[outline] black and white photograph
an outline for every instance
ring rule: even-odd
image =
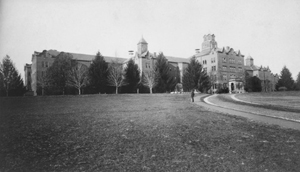
[[[79,171],[128,172],[254,172],[296,172],[300,170],[300,0],[294,0],[132,0],[0,0],[0,172],[50,172],[54,171],[73,172]]]

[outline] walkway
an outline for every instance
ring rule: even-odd
[[[255,121],[261,122],[273,125],[278,125],[285,128],[290,128],[300,130],[300,121],[298,122],[297,123],[299,117],[300,120],[300,114],[298,113],[285,112],[267,109],[255,107],[252,106],[239,104],[235,102],[234,101],[229,94],[227,95],[211,95],[213,96],[205,95],[200,95],[196,97],[195,102],[195,103],[212,111],[214,111],[232,115],[245,117]],[[204,101],[200,100],[207,96],[209,96],[204,99]]]

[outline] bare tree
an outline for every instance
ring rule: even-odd
[[[150,89],[150,94],[152,94],[152,90],[154,86],[155,87],[157,85],[157,81],[155,77],[155,71],[153,70],[149,70],[151,71],[148,71],[144,73],[143,72],[143,77],[142,84],[146,86]]]
[[[79,95],[81,95],[81,88],[85,86],[86,86],[87,82],[88,74],[88,68],[84,65],[79,63],[71,69],[70,72],[69,78],[67,84],[70,86],[74,87],[79,90],[78,91]]]
[[[108,75],[108,79],[107,81],[109,86],[113,86],[116,87],[116,94],[118,94],[118,88],[124,85],[126,85],[124,81],[123,74],[122,64],[118,64],[117,62],[113,62],[113,64],[112,62],[109,68]]]
[[[47,75],[45,75],[41,74],[43,75],[38,75],[37,82],[38,86],[42,89],[42,95],[44,95],[44,91],[47,86],[49,86],[49,77],[48,79]]]

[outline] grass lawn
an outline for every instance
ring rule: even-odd
[[[253,93],[241,94],[237,94],[236,97],[242,100],[258,103],[262,105],[268,106],[271,107],[277,107],[285,109],[290,109],[293,111],[300,112],[300,91],[283,91],[281,92],[265,92]]]
[[[243,118],[210,112],[190,102],[189,95],[177,95],[165,94],[141,95],[100,95],[78,96],[37,97],[5,98],[0,99],[0,171],[198,171],[300,171],[300,131],[288,129],[282,129],[276,126],[268,126],[250,121]]]

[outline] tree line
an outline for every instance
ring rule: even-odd
[[[125,65],[114,61],[108,64],[99,51],[96,55],[89,67],[74,60],[72,54],[61,52],[55,59],[52,65],[48,68],[46,72],[37,75],[37,90],[40,95],[75,94],[116,93],[163,93],[181,89],[178,85],[182,86],[184,91],[190,91],[194,89],[204,92],[208,91],[213,83],[213,79],[203,70],[203,66],[197,61],[195,57],[191,58],[189,63],[182,76],[182,83],[180,83],[180,72],[178,67],[175,68],[175,75],[171,72],[171,67],[163,53],[159,54],[156,60],[154,68],[141,73],[137,65],[133,59],[129,59]],[[20,75],[10,57],[7,54],[0,63],[0,96],[22,96],[26,91],[23,81]],[[276,90],[300,90],[300,71],[295,82],[292,75],[288,68],[284,66],[281,72],[279,80],[276,86]],[[246,73],[245,80],[245,88],[254,91],[262,91],[261,82],[258,77],[247,77]]]

